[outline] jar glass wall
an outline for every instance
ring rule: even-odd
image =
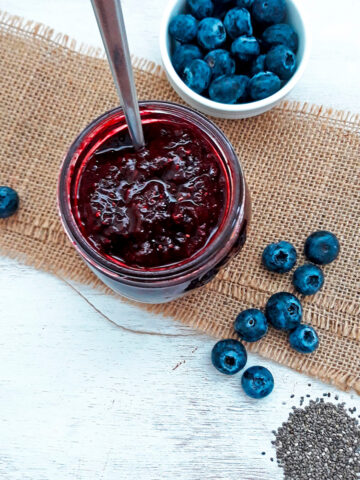
[[[226,182],[226,203],[217,229],[211,239],[195,254],[178,262],[151,268],[140,268],[115,260],[97,250],[84,234],[75,209],[74,202],[84,166],[90,157],[95,152],[111,138],[127,129],[124,115],[121,108],[113,109],[93,121],[84,129],[71,146],[65,157],[61,169],[58,186],[58,208],[65,231],[79,254],[97,276],[113,290],[128,298],[145,303],[160,303],[170,301],[208,283],[218,272],[241,248],[245,241],[250,214],[250,200],[241,166],[231,145],[222,132],[208,119],[186,107],[170,103],[150,101],[140,103],[141,118],[144,125],[156,122],[167,122],[190,127],[216,150]]]

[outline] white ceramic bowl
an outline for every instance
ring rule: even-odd
[[[299,81],[305,69],[309,55],[309,34],[302,7],[302,0],[286,0],[287,4],[287,15],[285,22],[293,26],[299,37],[299,46],[297,54],[298,67],[295,73],[289,81],[277,92],[271,96],[261,100],[247,103],[230,105],[213,101],[198,94],[191,90],[181,79],[173,67],[171,60],[171,54],[174,44],[168,32],[168,27],[169,23],[174,16],[185,11],[186,4],[186,0],[170,0],[163,15],[160,33],[160,47],[163,65],[169,81],[175,91],[179,94],[181,98],[191,106],[203,113],[216,117],[234,119],[245,118],[255,116],[265,112],[269,110],[283,100]]]

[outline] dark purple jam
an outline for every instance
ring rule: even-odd
[[[130,147],[128,139],[120,132],[102,144],[86,162],[80,173],[73,203],[78,223],[85,238],[99,253],[131,267],[142,268],[161,267],[185,261],[199,253],[213,238],[222,222],[227,205],[227,184],[223,164],[215,147],[201,130],[188,124],[155,121],[144,125],[146,147],[139,152]]]

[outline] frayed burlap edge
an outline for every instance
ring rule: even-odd
[[[289,353],[286,349],[280,351],[277,346],[269,345],[264,345],[261,341],[253,344],[246,344],[247,350],[257,353],[266,358],[285,365],[297,371],[317,378],[325,382],[330,383],[345,391],[353,390],[360,395],[360,380],[353,375],[345,374],[342,371],[327,367],[313,366],[304,366],[305,361],[302,355],[290,358]],[[35,262],[24,254],[21,254],[4,248],[0,246],[1,253],[28,266],[34,267],[53,274],[61,278],[65,277],[69,280],[81,283],[96,289],[105,294],[118,295],[96,278],[86,266],[81,274],[75,271],[73,275],[59,271],[55,271],[45,262]],[[170,317],[178,321],[201,331],[195,319],[189,318],[187,312],[181,311],[172,303],[165,304],[151,305],[142,304],[125,299],[124,300],[131,304],[152,313],[166,317]],[[217,339],[222,337],[216,327],[206,329],[206,334],[212,335]],[[229,337],[236,337],[229,331]]]
[[[21,30],[22,34],[26,33],[30,36],[37,37],[41,39],[45,39],[53,44],[58,45],[73,51],[82,55],[85,55],[100,59],[106,59],[106,55],[102,47],[96,47],[83,43],[79,43],[74,39],[65,34],[56,31],[52,28],[42,23],[36,22],[31,20],[27,20],[22,17],[16,15],[12,15],[6,12],[0,10],[0,23],[9,27],[15,30]],[[154,62],[147,60],[147,59],[131,56],[133,67],[158,76],[165,76],[165,73],[162,67]]]
[[[87,55],[99,59],[107,59],[103,48],[97,47],[82,43],[79,44],[76,40],[61,32],[57,32],[52,28],[42,23],[36,22],[31,20],[27,20],[22,17],[0,10],[0,23],[16,30],[21,30],[22,33],[26,32],[31,36],[38,37],[83,55]],[[330,120],[360,125],[360,114],[331,108],[306,102],[283,100],[276,108],[285,111],[302,114],[312,115],[316,117],[324,117]],[[132,61],[133,67],[151,74],[162,77],[166,76],[163,67],[152,61],[143,58],[132,56]]]

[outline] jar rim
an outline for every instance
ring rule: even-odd
[[[119,279],[119,276],[131,284],[150,281],[152,287],[155,282],[170,282],[177,283],[177,279],[181,276],[181,282],[187,275],[200,277],[203,270],[207,271],[218,263],[225,253],[219,254],[225,248],[227,252],[232,247],[227,245],[232,238],[232,245],[237,239],[232,237],[237,225],[242,224],[245,214],[245,199],[246,191],[244,175],[241,165],[232,146],[226,136],[216,125],[203,115],[187,107],[170,102],[160,101],[140,101],[139,106],[141,115],[150,110],[161,113],[174,115],[193,123],[202,130],[221,155],[221,160],[232,170],[226,173],[231,181],[232,190],[230,205],[221,227],[212,240],[199,255],[186,262],[167,265],[153,269],[138,269],[118,264],[109,260],[87,242],[80,230],[72,211],[69,188],[69,180],[72,162],[76,161],[81,146],[85,140],[94,136],[94,131],[98,130],[113,116],[124,115],[122,107],[117,107],[108,111],[96,118],[85,127],[73,142],[65,155],[60,171],[57,196],[59,213],[65,231],[80,255],[93,267],[108,276]]]

